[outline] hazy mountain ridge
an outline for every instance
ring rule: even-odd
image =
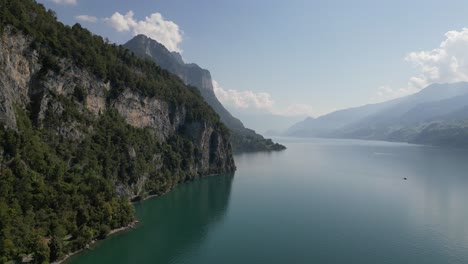
[[[393,100],[382,104],[372,104],[336,111],[326,115],[321,116],[317,118],[308,117],[303,121],[297,123],[289,128],[286,132],[287,135],[292,136],[322,136],[327,135],[335,131],[378,112],[397,103],[398,102]]]
[[[444,145],[459,145],[468,146],[464,137],[468,136],[466,129],[466,120],[468,120],[468,83],[461,82],[452,84],[433,84],[415,94],[382,103],[337,111],[315,119],[308,118],[292,127],[285,133],[290,136],[323,137],[365,139],[410,142],[425,144]]]
[[[185,63],[179,53],[175,52],[170,52],[166,47],[155,40],[151,39],[144,35],[138,35],[126,43],[124,47],[130,50],[140,57],[150,59],[163,68],[177,75],[188,85],[196,87],[206,101],[219,115],[221,120],[232,132],[231,136],[233,148],[235,152],[250,151],[258,151],[281,150],[285,147],[271,141],[256,133],[254,130],[246,128],[240,120],[232,116],[219,101],[214,93],[211,75],[209,71],[200,67],[196,64],[192,63]]]

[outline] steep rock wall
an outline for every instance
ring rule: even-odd
[[[65,118],[54,121],[50,120],[51,113],[56,116],[62,116],[67,103],[73,102],[79,113],[88,119],[97,118],[105,111],[110,108],[116,111],[131,125],[138,128],[149,129],[154,133],[159,142],[164,142],[176,135],[182,135],[190,139],[197,151],[191,158],[189,166],[189,173],[201,176],[209,174],[235,170],[231,146],[229,142],[229,134],[217,125],[201,120],[188,120],[186,106],[169,103],[159,98],[142,96],[128,87],[117,97],[109,100],[108,94],[111,88],[110,84],[96,77],[85,69],[79,67],[69,60],[56,58],[59,70],[44,70],[37,51],[31,48],[31,41],[25,36],[19,33],[15,33],[10,29],[6,29],[0,43],[0,122],[7,127],[16,129],[15,106],[29,110],[33,122],[39,127],[78,143],[87,134],[95,128],[87,126],[85,122],[71,118]],[[142,176],[132,184],[116,182],[116,187],[121,190],[121,194],[136,196],[142,192],[147,175]],[[154,166],[161,166],[161,154],[154,159]],[[130,156],[140,155],[130,146],[129,150]]]

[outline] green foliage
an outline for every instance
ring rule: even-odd
[[[174,136],[165,143],[159,143],[151,129],[140,129],[127,124],[119,114],[112,110],[105,111],[100,118],[90,121],[93,131],[85,135],[80,144],[36,127],[31,122],[28,115],[24,110],[16,108],[18,131],[7,129],[0,130],[0,145],[3,149],[0,164],[0,232],[1,236],[0,261],[15,260],[34,252],[34,259],[44,261],[55,260],[68,252],[80,249],[94,239],[103,238],[113,229],[128,225],[134,218],[134,210],[127,197],[118,197],[113,183],[119,182],[127,186],[135,186],[143,174],[148,177],[144,190],[149,194],[162,194],[174,187],[177,183],[193,179],[199,175],[189,173],[189,167],[200,152],[189,139],[179,135]],[[70,108],[74,105],[67,105],[64,112],[79,112]],[[71,241],[63,242],[66,237]],[[53,120],[58,117],[48,116]]]
[[[74,90],[74,96],[78,102],[83,103],[84,103],[87,97],[87,92],[83,86],[77,85]]]
[[[274,142],[270,139],[266,139],[261,136],[257,134],[252,133],[248,134],[246,133],[242,133],[238,131],[233,131],[231,137],[231,143],[233,147],[233,151],[237,153],[244,152],[272,151],[278,151],[286,149],[286,147],[280,144]]]
[[[140,59],[131,52],[123,47],[108,43],[100,36],[94,35],[78,23],[69,28],[56,20],[55,12],[46,10],[43,5],[39,4],[32,0],[0,0],[0,16],[3,28],[9,25],[13,26],[13,30],[19,30],[33,38],[32,47],[39,51],[42,66],[41,77],[49,71],[57,72],[61,71],[57,58],[69,58],[78,66],[87,68],[91,72],[103,80],[111,83],[112,88],[109,94],[109,100],[117,98],[126,87],[145,96],[158,97],[174,105],[186,106],[187,110],[189,120],[200,120],[201,118],[214,124],[220,123],[218,116],[203,99],[200,94],[193,89],[188,89],[178,77],[162,69],[150,60]],[[78,88],[77,100],[83,99]]]
[[[49,243],[50,253],[50,258],[51,260],[55,260],[60,259],[63,255],[63,242],[61,238],[56,236],[53,236]]]
[[[102,224],[104,225],[101,225],[99,232],[99,238],[103,239],[104,238],[110,233],[111,229],[108,225]]]
[[[0,124],[0,263],[15,261],[32,254],[35,263],[54,261],[68,253],[82,248],[94,239],[103,238],[113,229],[128,225],[134,218],[134,209],[128,200],[134,196],[165,193],[178,183],[198,177],[192,168],[201,152],[183,132],[183,126],[180,132],[164,142],[159,142],[153,130],[132,127],[111,107],[96,117],[83,110],[88,94],[86,87],[77,85],[70,97],[49,93],[50,102],[61,107],[46,109],[44,122],[37,127],[37,113],[34,105],[27,106],[32,112],[16,107],[17,129],[10,129]],[[66,26],[56,21],[56,14],[31,0],[0,0],[0,32],[7,30],[24,34],[32,39],[31,47],[39,52],[42,67],[37,77],[39,84],[52,74],[64,74],[62,67],[64,59],[70,60],[79,67],[84,68],[104,81],[110,81],[111,87],[106,99],[110,106],[126,88],[146,97],[156,97],[169,103],[172,109],[183,107],[187,113],[186,122],[200,121],[212,124],[215,129],[227,135],[228,131],[217,115],[194,89],[186,87],[179,78],[158,67],[152,62],[139,59],[122,47],[110,44],[77,24],[72,27]],[[76,130],[76,137],[65,137],[60,131],[72,127]]]
[[[0,131],[0,145],[4,147],[1,163],[0,184],[0,231],[1,237],[0,260],[11,260],[18,259],[33,252],[35,261],[40,262],[54,260],[66,252],[80,248],[102,233],[102,226],[115,228],[129,224],[133,219],[133,209],[126,198],[117,198],[111,181],[104,179],[92,167],[77,168],[68,166],[62,156],[51,148],[49,144],[45,144],[40,130],[34,128],[25,112],[17,108],[18,133],[9,129]],[[65,245],[61,241],[67,234],[72,234],[73,242]],[[51,238],[50,243],[45,242],[47,238]]]

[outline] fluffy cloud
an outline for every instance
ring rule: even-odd
[[[171,21],[167,20],[159,13],[154,13],[144,19],[139,21],[135,19],[133,11],[130,11],[123,15],[118,12],[114,13],[110,18],[105,18],[104,21],[110,26],[119,32],[132,32],[133,35],[143,34],[163,44],[168,50],[173,51],[182,52],[178,45],[182,42],[183,36],[182,38],[183,33],[180,29],[178,25]]]
[[[315,115],[314,109],[309,105],[303,104],[292,104],[285,107],[278,107],[270,94],[262,92],[258,93],[251,91],[241,91],[222,88],[217,81],[213,80],[213,86],[215,94],[220,101],[226,106],[238,109],[264,111],[277,115],[290,116],[303,116],[301,115],[311,116]]]
[[[445,38],[437,48],[427,51],[410,52],[405,58],[406,61],[412,63],[415,68],[419,71],[419,74],[410,78],[406,87],[400,88],[391,88],[387,86],[378,87],[377,98],[373,98],[373,101],[383,101],[411,94],[419,91],[429,85],[435,83],[448,83],[464,81],[468,81],[468,28],[464,28],[460,31],[449,31],[445,34]]]
[[[266,93],[256,93],[252,91],[247,91],[227,90],[219,86],[218,81],[213,81],[214,92],[219,100],[224,104],[240,109],[252,108],[261,110],[262,109],[271,109],[274,104],[270,94]]]
[[[93,23],[97,22],[98,18],[94,16],[84,15],[79,15],[74,17],[76,18],[74,19],[81,21]]]
[[[460,31],[450,31],[445,34],[445,39],[438,48],[428,51],[413,52],[407,55],[405,60],[412,63],[416,68],[420,70],[420,75],[412,77],[410,80],[410,84],[417,88],[423,88],[432,83],[440,83],[451,82],[468,81],[468,28],[464,28]]]
[[[58,4],[71,5],[75,5],[77,4],[77,0],[50,0],[50,1],[55,3]]]

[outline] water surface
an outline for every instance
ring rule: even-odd
[[[98,263],[169,263],[173,264],[188,263],[201,264],[274,263],[410,263],[415,264],[468,263],[468,151],[394,143],[344,140],[282,140],[288,149],[282,152],[245,154],[234,157],[238,168],[235,175],[224,175],[206,178],[180,186],[165,196],[148,200],[136,205],[140,225],[136,229],[110,237],[92,249],[71,259],[69,263],[77,264]]]

